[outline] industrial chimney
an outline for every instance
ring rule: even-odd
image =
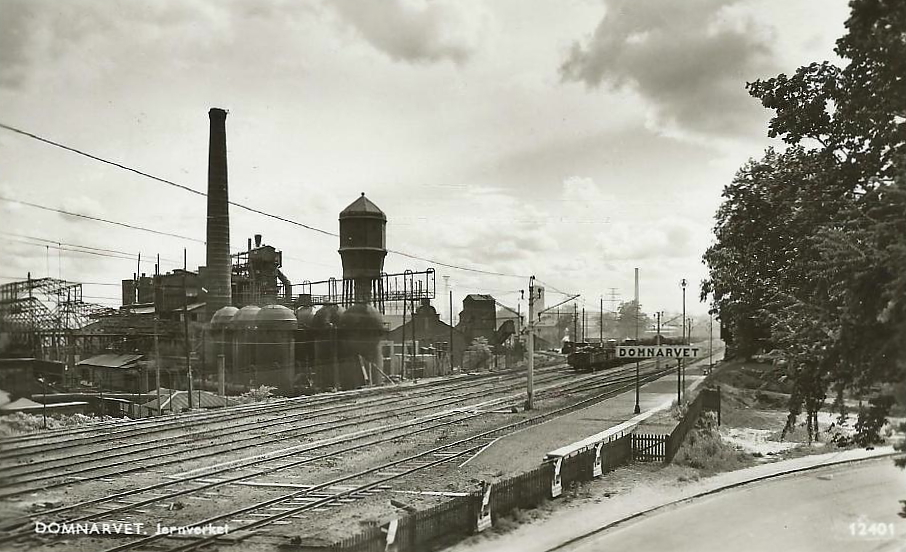
[[[206,276],[204,284],[207,290],[206,315],[208,321],[218,309],[231,304],[231,269],[229,235],[229,210],[225,121],[227,112],[219,108],[213,108],[209,110],[210,128],[208,178]]]

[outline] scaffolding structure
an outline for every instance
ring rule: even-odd
[[[10,356],[29,356],[37,359],[67,362],[71,364],[76,355],[81,355],[79,344],[81,340],[76,334],[93,320],[116,313],[116,309],[83,301],[82,284],[53,278],[32,279],[29,274],[28,279],[0,285],[0,341],[1,353]]]
[[[381,273],[381,277],[372,282],[372,304],[382,315],[385,311],[384,304],[392,302],[416,302],[424,299],[431,300],[436,298],[435,270],[431,268],[423,271],[407,271],[393,274]],[[298,285],[301,293],[294,302],[311,305],[338,304],[348,308],[354,301],[351,291],[352,279],[331,279],[313,282],[307,280]]]

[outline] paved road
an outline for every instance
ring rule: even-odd
[[[906,552],[906,520],[897,516],[900,509],[899,501],[906,499],[906,473],[896,468],[890,458],[812,471],[761,482],[696,500],[667,509],[558,550],[564,552],[643,551],[696,552],[713,551],[748,552],[822,551],[858,552],[863,551]]]

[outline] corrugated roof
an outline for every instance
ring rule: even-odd
[[[76,366],[91,366],[117,368],[122,368],[142,358],[143,355],[137,354],[102,354],[78,362]]]
[[[188,392],[183,390],[172,390],[161,388],[160,392],[162,408],[165,411],[170,410],[172,402],[172,410],[176,412],[188,409]],[[215,408],[229,406],[235,403],[235,401],[206,391],[196,391],[193,392],[193,408]],[[158,403],[156,398],[143,405],[143,406],[152,410],[158,410]],[[157,391],[151,391],[150,394],[154,395]]]

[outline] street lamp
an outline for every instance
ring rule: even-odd
[[[43,420],[43,429],[47,430],[46,401],[46,381],[43,376],[36,379],[42,383],[42,389],[43,397],[42,402],[43,402],[42,406]]]
[[[534,409],[534,383],[533,379],[534,363],[534,331],[535,315],[534,311],[535,293],[534,282],[535,278],[532,274],[529,281],[529,302],[528,307],[529,311],[528,316],[529,316],[527,340],[528,357],[527,368],[527,389],[525,407],[526,411]]]
[[[680,283],[682,290],[682,307],[683,311],[682,318],[683,323],[682,332],[682,344],[687,346],[686,337],[686,293],[687,281],[684,277]],[[683,360],[680,360],[678,366],[678,403],[681,399],[684,390],[684,364]]]

